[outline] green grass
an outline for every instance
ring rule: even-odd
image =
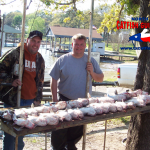
[[[131,116],[128,116],[124,117],[113,119],[107,121],[108,124],[113,123],[113,124],[118,125],[122,123],[127,124],[129,123]]]
[[[105,50],[110,51],[114,51],[113,48],[114,46],[116,50],[118,44],[116,43],[109,43],[107,48],[107,43],[105,43]],[[119,47],[119,53],[129,55],[135,55],[136,57],[136,51],[134,50],[121,50]],[[123,44],[125,45],[121,44],[120,43],[120,47],[133,47],[133,44],[129,43],[130,44]]]
[[[105,50],[109,51],[113,51],[111,44],[109,43],[107,47],[107,43],[105,43]]]
[[[109,125],[113,125],[111,124],[116,125],[118,125],[116,126],[121,125],[125,125],[123,124],[128,125],[129,124],[131,116],[124,116],[126,117],[122,117],[113,119],[107,120],[107,124]],[[95,129],[101,125],[101,126],[105,126],[105,121],[101,122],[102,121],[99,122],[89,123],[87,127],[87,131],[89,131],[93,130],[93,127]]]
[[[126,124],[129,123],[129,122],[131,118],[131,116],[125,116],[127,117],[123,117],[119,118],[123,121],[122,122]]]
[[[34,139],[33,138],[32,143],[37,143],[37,141],[38,140]]]

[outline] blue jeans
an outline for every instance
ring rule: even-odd
[[[3,140],[3,150],[15,150],[15,137],[10,135],[11,134],[9,134],[5,132],[4,131]],[[27,100],[21,99],[20,104],[20,106],[28,106],[32,104],[34,100],[33,99]],[[24,145],[23,138],[25,136],[19,136],[18,139],[18,150],[23,150]],[[4,108],[12,107],[10,105],[4,103]]]

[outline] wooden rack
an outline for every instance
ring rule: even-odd
[[[14,150],[17,150],[17,144],[18,144],[17,140],[19,136],[23,136],[28,134],[39,133],[39,132],[44,133],[50,132],[55,130],[67,128],[76,126],[83,125],[95,122],[103,121],[111,119],[118,118],[126,116],[130,116],[139,114],[144,113],[146,113],[150,111],[150,105],[148,105],[144,107],[136,107],[136,108],[132,110],[133,109],[128,109],[122,112],[118,112],[105,114],[99,115],[93,116],[95,117],[86,116],[81,120],[66,121],[60,122],[58,125],[54,126],[48,125],[44,127],[40,127],[38,126],[33,129],[22,128],[16,125],[14,126],[12,121],[7,121],[3,119],[2,120],[1,125],[1,129],[11,135],[15,137],[16,137],[16,149]]]

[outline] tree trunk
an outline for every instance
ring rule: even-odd
[[[129,125],[127,139],[126,150],[150,150],[150,113],[143,113],[145,114],[136,115],[131,117],[130,123]],[[135,82],[134,87],[135,91],[137,89],[142,89],[143,91],[147,91],[150,95],[150,51],[148,50],[143,50],[140,55],[138,65],[137,73]],[[148,14],[150,14],[150,9],[148,5],[149,5],[149,0],[140,0],[140,17],[147,17]],[[143,42],[140,42],[140,46],[142,47],[147,46],[147,43]],[[143,29],[141,29],[140,28],[136,31],[140,34]]]

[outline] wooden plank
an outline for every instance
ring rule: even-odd
[[[61,122],[58,125],[54,126],[48,125],[44,127],[40,127],[38,126],[33,129],[22,128],[18,126],[14,126],[13,123],[14,122],[4,122],[2,119],[2,124],[3,124],[1,129],[6,132],[12,135],[13,136],[21,136],[29,134],[41,132],[45,133],[46,132],[50,132],[55,130],[67,128],[77,126],[83,125],[96,122],[112,119],[116,118],[120,118],[120,117],[136,115],[137,114],[150,112],[150,105],[143,107],[142,108],[138,107],[137,108],[133,110],[129,109],[123,112],[109,113],[108,114],[96,115],[95,117],[85,116],[84,119],[80,120],[76,120],[68,122],[67,121]]]
[[[43,97],[41,101],[44,101],[45,103],[48,102],[52,102],[52,98],[50,97]]]
[[[5,124],[8,124],[4,121],[1,121],[1,130],[2,130],[11,135],[15,137],[18,135],[10,128],[8,128],[10,127]]]
[[[52,93],[50,92],[41,92],[43,93],[43,97],[47,97],[52,96]]]
[[[92,82],[92,86],[114,86],[118,85],[118,82],[116,81],[112,82],[106,81],[102,81],[104,82]]]
[[[50,90],[51,92],[50,87],[43,87],[43,92],[50,92]]]
[[[44,82],[43,88],[44,87],[50,87],[50,82]]]
[[[15,150],[18,150],[18,136],[16,136],[15,143]]]
[[[1,100],[0,102],[0,108],[3,108],[4,106],[4,104]]]
[[[42,101],[52,101],[52,97],[44,97],[43,96]]]
[[[112,56],[125,57],[137,58],[137,56],[132,55],[128,55],[116,54],[104,54],[104,56]],[[103,56],[102,54],[101,56]]]
[[[126,57],[137,58],[137,56],[133,55],[120,54],[114,53],[110,51],[106,51],[105,49],[105,53],[104,56],[115,56]],[[102,56],[102,55],[101,54],[101,56]]]

